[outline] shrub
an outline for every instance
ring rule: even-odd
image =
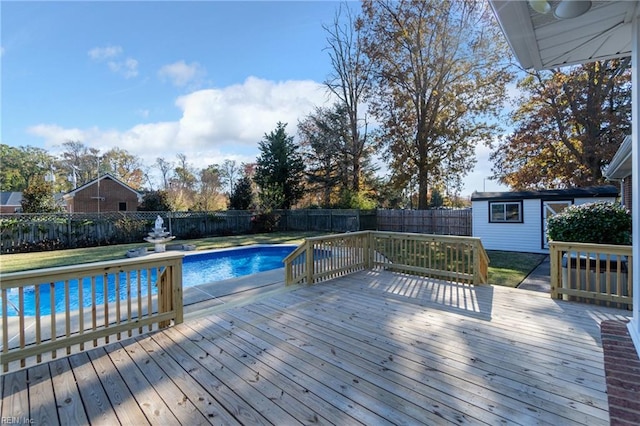
[[[617,203],[605,202],[596,202],[579,205],[574,205],[567,208],[562,212],[548,219],[547,233],[549,240],[573,242],[626,245],[631,244],[631,214],[625,207]]]
[[[251,231],[254,233],[268,233],[276,231],[277,226],[280,216],[275,214],[272,212],[265,212],[257,214],[251,218]]]

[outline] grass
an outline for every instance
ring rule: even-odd
[[[543,261],[546,256],[545,254],[525,253],[488,250],[487,253],[489,257],[490,261],[488,277],[488,282],[491,284],[511,287],[515,287],[537,266]]]
[[[33,253],[7,254],[0,256],[0,273],[5,273],[26,270],[112,260],[124,258],[129,249],[150,246],[145,242],[129,244]],[[494,251],[487,251],[490,259],[489,272],[489,284],[515,287],[544,259],[545,255],[541,254]],[[278,232],[266,234],[240,235],[186,240],[175,240],[171,243],[186,243],[195,245],[197,250],[205,250],[257,244],[302,243],[306,237],[324,235],[324,233]]]

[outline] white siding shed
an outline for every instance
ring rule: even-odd
[[[483,246],[489,250],[496,250],[541,253],[548,253],[548,248],[546,236],[546,218],[561,211],[569,205],[600,201],[615,201],[618,195],[618,189],[614,186],[603,186],[560,190],[522,191],[518,192],[474,192],[471,198],[472,202],[472,220],[473,236],[481,238]]]

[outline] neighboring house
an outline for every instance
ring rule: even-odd
[[[474,192],[471,197],[472,205],[472,225],[474,237],[480,237],[485,248],[491,250],[548,253],[548,241],[546,235],[546,219],[560,212],[570,205],[599,201],[615,201],[618,195],[618,189],[613,186],[603,186],[571,189],[511,192]]]
[[[2,191],[0,194],[0,213],[13,213],[20,212],[22,208],[21,201],[22,203],[22,192],[6,191]]]
[[[631,136],[627,136],[622,143],[608,166],[604,172],[606,179],[620,182],[621,190],[621,202],[627,209],[632,210],[632,161],[631,157],[632,149],[632,140]]]
[[[120,211],[136,211],[142,200],[142,194],[138,192],[113,176],[109,174],[105,174],[69,192],[63,196],[66,202],[68,211],[72,213],[79,212],[97,212]]]

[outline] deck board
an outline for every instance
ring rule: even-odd
[[[242,303],[214,306],[188,315],[183,324],[2,376],[0,412],[4,418],[34,419],[34,423],[63,424],[278,424],[377,424],[574,424],[605,425],[610,423],[599,324],[603,320],[629,318],[630,311],[549,299],[549,294],[492,286],[470,286],[381,271],[364,271],[319,284],[293,287]]]

